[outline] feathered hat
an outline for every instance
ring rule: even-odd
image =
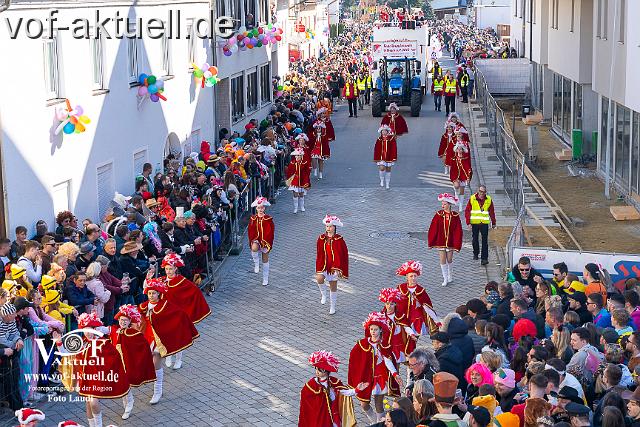
[[[125,317],[130,319],[132,323],[139,323],[141,320],[141,314],[136,306],[131,304],[121,305],[117,314],[113,317],[117,320],[121,317]]]
[[[167,254],[163,259],[161,265],[162,269],[169,265],[177,268],[185,266],[185,264],[183,260],[180,255],[173,253],[169,254]]]
[[[323,351],[316,351],[309,356],[308,360],[311,365],[319,369],[324,370],[328,372],[337,372],[340,361],[333,353],[327,351],[321,350]]]
[[[382,133],[384,131],[388,131],[386,132],[392,133],[392,129],[387,125],[381,125],[378,130],[378,133]]]
[[[409,260],[401,265],[396,271],[396,275],[405,276],[410,273],[415,273],[420,276],[422,271],[422,266],[419,261]]]
[[[57,426],[60,427],[83,427],[83,426],[74,421],[70,420],[66,420],[68,421],[59,422]]]
[[[93,313],[82,313],[78,318],[77,324],[79,328],[94,328],[99,327],[104,325],[98,316],[94,311]]]
[[[469,151],[467,144],[461,141],[457,141],[453,148],[455,153],[458,149],[462,149],[464,153],[468,153]]]
[[[268,200],[265,197],[259,196],[252,202],[251,207],[255,207],[262,206],[266,207],[271,205]]]
[[[386,318],[384,314],[380,312],[373,312],[368,315],[367,319],[363,322],[363,326],[366,336],[368,337],[370,336],[369,327],[372,325],[376,325],[380,327],[383,332],[389,332],[389,326],[387,322]]]
[[[298,149],[295,150],[291,152],[291,156],[304,156],[304,152]]]
[[[445,201],[451,204],[457,204],[459,200],[457,196],[449,194],[450,193],[442,193],[438,195],[438,201],[443,202],[441,201]]]
[[[402,293],[396,288],[385,288],[380,291],[378,299],[384,303],[396,303],[402,300]]]
[[[299,133],[295,138],[296,140],[301,139],[308,142],[309,140],[308,136],[304,133]]]
[[[320,120],[316,120],[313,125],[314,129],[316,127],[320,127],[325,128],[326,126],[324,122]]]
[[[41,421],[45,420],[45,414],[41,411],[37,409],[29,408],[23,408],[15,411],[15,416],[17,417],[18,421],[21,425],[36,421]]]
[[[322,107],[317,110],[317,115],[320,115],[326,112],[327,112],[327,108],[326,107]]]
[[[153,278],[149,279],[146,279],[144,287],[144,291],[145,295],[149,290],[154,290],[160,293],[160,294],[164,294],[168,291],[168,287],[164,280],[157,278]]]
[[[343,223],[341,222],[340,218],[334,215],[329,215],[328,213],[323,220],[323,223],[326,227],[326,225],[330,225],[342,227]]]
[[[393,109],[398,110],[399,110],[399,108],[397,104],[395,103],[390,103],[388,107],[389,109],[389,110],[393,108]]]

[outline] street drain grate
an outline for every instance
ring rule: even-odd
[[[369,234],[369,237],[376,238],[384,238],[386,239],[399,240],[411,238],[410,233],[395,231],[385,231],[381,232],[374,232]]]

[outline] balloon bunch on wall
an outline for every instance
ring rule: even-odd
[[[65,134],[80,133],[85,132],[86,128],[85,125],[90,123],[90,119],[85,115],[81,106],[77,105],[72,109],[68,99],[66,99],[66,108],[61,107],[56,110],[56,120],[60,122],[57,126],[54,132],[57,136],[62,130]]]
[[[237,35],[234,36],[227,40],[222,49],[225,56],[230,56],[234,53],[238,52],[238,50],[243,51],[254,48],[276,43],[282,40],[283,30],[272,24],[269,24],[248,30],[243,26],[239,28]]]
[[[157,102],[161,99],[167,102],[167,98],[163,95],[164,89],[164,80],[158,79],[153,75],[148,75],[143,73],[138,76],[138,83],[142,86],[139,86],[137,94],[144,99],[147,95],[151,100],[153,102]]]
[[[305,35],[306,39],[315,39],[315,35],[316,35],[314,31],[308,28],[307,28],[305,32]]]
[[[197,84],[201,85],[202,88],[207,87],[211,87],[219,82],[218,73],[218,68],[215,66],[211,66],[206,62],[201,68],[192,63],[193,71],[193,76],[196,83]]]

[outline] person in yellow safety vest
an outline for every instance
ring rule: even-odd
[[[477,192],[469,198],[465,211],[465,217],[468,228],[472,230],[473,259],[477,261],[479,253],[481,256],[481,265],[488,265],[488,235],[489,223],[495,230],[496,226],[496,220],[494,206],[491,197],[487,194],[485,185],[480,185]],[[479,237],[480,233],[482,236],[482,246],[480,252]]]
[[[437,60],[435,60],[432,67],[430,71],[432,74],[432,78],[434,81],[437,77],[441,77],[442,75],[442,69]]]
[[[356,79],[356,83],[358,90],[359,93],[358,100],[359,109],[363,111],[365,99],[365,94],[367,82],[366,76],[362,72],[359,77]]]
[[[365,102],[367,106],[368,105],[370,104],[370,97],[371,91],[373,87],[372,76],[368,73],[367,72],[366,79]]]
[[[468,93],[469,79],[469,75],[466,69],[464,69],[462,75],[460,79],[460,91],[462,95],[463,99],[462,102],[464,103],[468,103]]]
[[[451,71],[447,70],[444,80],[445,82],[443,90],[445,98],[445,104],[446,114],[448,117],[450,112],[455,112],[455,102],[458,91],[458,87],[456,78],[452,76]]]
[[[347,99],[349,107],[349,113],[350,113],[349,117],[353,117],[357,118],[357,101],[359,93],[358,92],[357,86],[354,82],[354,78],[352,76],[348,76],[346,85],[343,90],[343,96]]]
[[[441,111],[441,105],[445,81],[442,76],[438,76],[432,79],[431,94],[433,95],[434,99],[435,111]]]

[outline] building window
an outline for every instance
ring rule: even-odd
[[[627,189],[629,185],[630,179],[629,161],[630,159],[630,143],[631,111],[627,108],[620,105],[616,104],[616,123],[615,174],[622,184],[623,188]]]
[[[554,72],[553,77],[553,111],[552,120],[553,124],[557,126],[561,126],[561,110],[562,88],[562,77]]]
[[[147,148],[134,152],[133,157],[133,167],[134,179],[142,175],[143,167],[145,163],[147,163]]]
[[[61,89],[60,66],[58,39],[57,33],[50,38],[45,38],[43,50],[44,58],[45,87],[47,100],[57,99],[62,98]]]
[[[184,143],[183,148],[183,158],[187,158],[192,152],[200,152],[200,142],[201,144],[200,134],[201,130],[199,129],[192,130],[190,135]]]
[[[244,0],[245,25],[249,29],[256,27],[256,0]]]
[[[90,40],[91,57],[92,79],[93,89],[104,89],[104,80],[103,71],[104,67],[103,46],[103,37],[97,30],[93,30],[93,34],[91,34]]]
[[[526,14],[525,10],[526,2],[527,4],[526,0],[522,0],[520,3],[520,13],[519,17],[524,19]]]
[[[555,0],[555,24],[554,28],[557,30],[559,27],[559,4],[560,0]]]
[[[267,64],[260,67],[260,81],[261,103],[267,103],[271,102],[272,86],[271,82],[270,63]]]
[[[258,107],[258,74],[256,70],[252,72],[247,74],[247,108],[249,112],[255,111]]]
[[[602,32],[601,37],[606,40],[608,35],[608,17],[609,1],[607,0],[603,0],[602,21]]]
[[[640,176],[639,172],[640,168],[640,113],[634,112],[633,115],[633,123],[631,155],[631,188],[636,194],[640,194]]]
[[[599,146],[600,159],[599,163],[601,171],[604,173],[606,170],[606,151],[607,143],[609,136],[608,128],[609,100],[605,97],[601,97],[601,120],[599,136],[599,140],[600,148]]]
[[[514,17],[517,17],[518,9],[518,0],[514,0],[513,11],[514,9]]]
[[[137,47],[138,42],[137,38],[133,37],[127,39],[128,63],[128,75],[129,83],[136,83],[138,80],[138,45]]]
[[[571,15],[570,28],[570,32],[574,32],[575,16],[575,0],[571,0]]]
[[[269,0],[258,0],[259,8],[259,15],[257,18],[258,22],[262,24],[268,24],[270,20],[270,17]]]
[[[97,167],[97,205],[98,210],[96,218],[103,218],[110,206],[114,195],[115,189],[113,171],[113,162]]]
[[[582,97],[582,87],[580,84],[573,82],[574,89],[574,93],[573,100],[574,98],[573,109],[573,129],[582,129],[582,115],[583,107],[582,102],[583,104]]]
[[[234,21],[235,29],[237,29],[243,25],[243,21],[242,0],[231,0],[231,16]]]
[[[565,137],[570,138],[571,132],[571,88],[572,84],[571,80],[566,78],[562,78],[563,88],[562,112],[563,118],[562,129]]]
[[[242,119],[245,115],[244,94],[243,95],[244,81],[244,77],[245,76],[241,75],[231,79],[231,88],[232,120],[234,123]]]
[[[626,0],[620,0],[619,26],[619,35],[618,39],[619,43],[624,43],[625,41],[626,27],[625,22],[626,24]]]
[[[216,0],[216,6],[217,10],[216,12],[218,17],[227,16],[227,7],[226,0]]]
[[[53,204],[53,208],[55,213],[71,209],[70,202],[71,186],[71,182],[72,181],[68,180],[55,185],[54,184],[51,194]]]
[[[197,63],[196,44],[196,37],[193,19],[189,19],[187,25],[187,32],[188,36],[187,45],[187,49],[189,69],[193,68],[191,64]]]
[[[601,38],[601,25],[602,5],[602,1],[604,0],[597,0],[596,11],[596,38]]]
[[[536,17],[537,13],[536,8],[536,0],[531,0],[532,2],[532,15],[533,13],[532,20],[533,24],[537,23],[536,22]]]
[[[168,76],[172,75],[172,59],[171,57],[172,53],[171,44],[171,40],[168,36],[168,34],[166,31],[161,38],[162,48],[162,72],[164,76]]]

